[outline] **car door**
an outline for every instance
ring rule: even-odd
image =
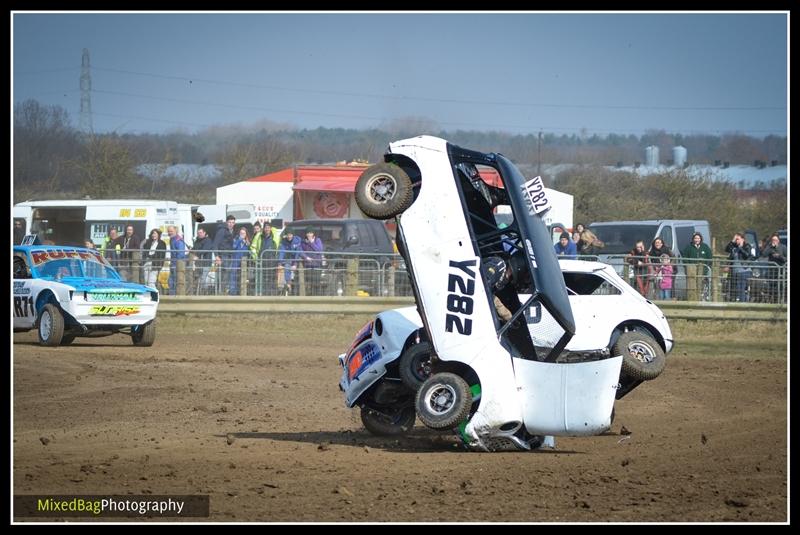
[[[622,355],[602,360],[576,363],[551,363],[513,358],[514,371],[521,402],[525,427],[531,434],[578,436],[596,435],[610,428],[612,411],[619,381]]]
[[[12,302],[12,306],[14,321],[14,330],[26,330],[32,328],[36,320],[35,299],[37,291],[34,284],[36,280],[30,278],[30,271],[26,256],[20,253],[15,253],[13,260],[14,262],[13,267],[14,273]]]

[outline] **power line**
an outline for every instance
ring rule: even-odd
[[[203,83],[260,89],[268,89],[302,93],[322,94],[364,98],[362,97],[407,101],[420,101],[438,103],[449,103],[479,105],[490,105],[514,107],[540,107],[549,108],[602,109],[652,110],[665,111],[779,111],[786,110],[786,106],[754,106],[750,107],[736,106],[647,106],[600,104],[579,104],[490,101],[400,96],[370,93],[362,93],[289,87],[281,86],[249,83],[160,74],[101,67],[95,66],[95,70],[166,79],[183,81],[191,83],[199,82]]]
[[[92,93],[194,105],[206,107],[213,106],[224,108],[259,111],[263,112],[363,120],[380,122],[388,119],[384,117],[310,111],[306,110],[282,109],[240,104],[232,104],[200,100],[184,99],[118,91],[113,91],[92,88]],[[469,122],[441,121],[434,119],[429,119],[436,124],[456,127],[489,128],[499,129],[504,128],[531,133],[540,130],[551,132],[586,132],[590,134],[644,134],[650,131],[667,130],[660,127],[609,130],[601,128],[591,128],[584,126],[562,126],[503,124],[492,124]],[[713,130],[681,130],[681,133],[698,134],[722,134],[731,132],[755,134],[772,134],[785,135],[785,132],[777,130],[758,130],[717,129]],[[136,116],[131,116],[115,114],[100,114],[95,112],[95,115],[103,115],[172,124],[208,127],[212,125],[182,121],[174,121]],[[74,94],[75,90],[42,92],[38,94]]]
[[[163,101],[204,106],[213,106],[236,109],[241,109],[274,113],[298,114],[316,116],[377,121],[386,120],[382,117],[359,115],[339,114],[301,110],[268,108],[257,106],[232,104],[157,96],[95,89],[93,92],[97,93]],[[641,132],[645,133],[651,130],[661,130],[656,128],[606,130],[592,129],[581,127],[540,126],[534,127],[529,125],[509,124],[491,124],[468,122],[439,121],[431,119],[435,122],[443,125],[480,127],[489,128],[512,128],[520,130],[527,130],[531,129],[538,130],[575,131],[585,130],[600,133]],[[779,133],[782,131],[770,130],[749,130],[743,132],[762,133]]]
[[[626,129],[607,130],[582,127],[570,127],[515,125],[488,125],[477,123],[465,123],[437,121],[433,120],[437,125],[450,126],[467,126],[489,128],[506,128],[520,130],[531,135],[536,131],[541,130],[545,133],[561,132],[578,134],[582,132],[589,134],[646,134],[652,131],[664,131],[668,134],[673,133],[701,135],[720,135],[728,133],[776,133],[776,131],[764,130],[717,130],[707,131],[687,130],[679,132],[668,132],[662,128]],[[106,113],[94,111],[92,114],[96,115],[161,123],[208,128],[221,125],[208,124],[131,115]],[[355,116],[339,115],[339,117],[350,118],[366,118]],[[385,118],[365,117],[372,120],[382,120]]]
[[[221,103],[216,102],[174,98],[115,91],[101,90],[94,90],[95,93],[124,96],[138,98],[156,100],[205,106],[215,106],[228,108],[261,111],[275,113],[286,113],[312,115],[345,118],[350,118],[372,120],[381,120],[375,117],[329,113],[323,112],[312,112],[301,110],[285,110],[256,106]]]
[[[181,121],[174,121],[170,120],[146,117],[127,115],[106,113],[94,111],[93,115],[112,117],[116,118],[140,120],[144,121],[164,123],[181,125],[194,126],[208,128],[212,127],[214,125]]]
[[[213,106],[224,108],[248,110],[273,113],[292,114],[350,119],[365,120],[378,122],[385,121],[385,117],[345,114],[340,114],[302,110],[270,108],[250,105],[232,104],[198,100],[176,98],[117,91],[103,90],[92,88],[91,93],[187,104],[206,107]],[[434,124],[458,127],[489,128],[499,129],[503,128],[529,132],[543,130],[547,132],[585,132],[589,134],[644,134],[648,132],[666,130],[661,127],[654,127],[634,129],[617,129],[611,130],[599,128],[591,128],[583,126],[558,126],[507,124],[492,124],[469,122],[440,121],[435,119],[430,119]],[[778,134],[785,135],[784,130],[766,130],[716,129],[714,130],[682,130],[681,133],[698,134],[722,134],[731,132],[755,134]],[[208,124],[182,121],[174,121],[136,116],[131,116],[116,114],[101,114],[94,111],[94,115],[106,115],[116,117],[183,125],[206,127],[213,126]],[[51,94],[74,94],[76,90],[65,90],[38,93],[42,95]]]

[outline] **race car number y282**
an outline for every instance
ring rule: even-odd
[[[475,290],[475,272],[472,268],[476,267],[476,260],[456,261],[451,260],[448,265],[452,268],[456,268],[466,274],[466,279],[458,271],[449,273],[448,280],[447,309],[445,331],[450,332],[456,331],[461,334],[468,335],[472,334],[472,319],[468,317],[472,315],[474,306],[473,297]]]

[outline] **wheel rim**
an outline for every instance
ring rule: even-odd
[[[633,342],[628,345],[628,349],[631,356],[644,363],[651,363],[656,357],[654,350],[650,345],[640,341]]]
[[[45,310],[42,314],[40,321],[39,331],[42,339],[45,340],[49,339],[50,334],[52,327],[52,320],[51,316],[49,312]]]
[[[413,368],[413,372],[417,378],[423,381],[429,377],[431,372],[430,365],[430,357],[426,356],[422,356],[415,360]]]
[[[445,414],[452,409],[455,403],[456,395],[456,391],[452,386],[440,383],[432,387],[425,398],[425,406],[427,410],[433,414],[440,415]]]
[[[379,173],[370,178],[367,184],[367,190],[369,197],[372,201],[380,204],[384,204],[389,201],[395,196],[397,187],[396,181],[391,175],[384,173]]]

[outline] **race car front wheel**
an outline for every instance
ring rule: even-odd
[[[622,355],[623,359],[621,369],[622,373],[636,380],[652,380],[659,376],[664,370],[666,363],[665,353],[661,347],[650,335],[640,331],[629,331],[621,334],[612,348],[612,355]]]
[[[356,202],[361,211],[370,218],[384,220],[398,215],[406,210],[411,204],[413,200],[412,182],[407,173],[397,165],[389,163],[380,163],[367,168],[358,179],[355,190],[355,196]]]
[[[49,303],[44,305],[39,316],[37,333],[40,345],[47,346],[56,346],[60,344],[64,333],[64,321],[62,313],[56,305]]]
[[[456,427],[469,416],[472,403],[472,395],[469,386],[465,380],[458,375],[448,372],[434,374],[425,380],[417,392],[415,406],[419,419],[427,426],[434,429],[451,429]]]
[[[131,335],[132,339],[134,345],[148,347],[153,345],[156,332],[155,319],[147,324],[133,327]]]

